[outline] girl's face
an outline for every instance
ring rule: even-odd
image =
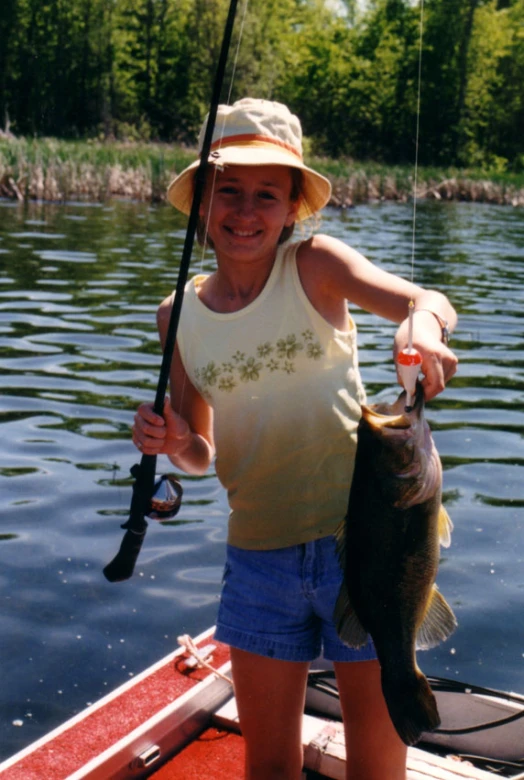
[[[270,165],[266,166],[229,166],[217,172],[213,188],[213,170],[210,175],[200,214],[205,221],[209,210],[208,232],[219,260],[227,257],[240,261],[252,261],[256,259],[273,259],[282,229],[291,226],[296,218],[299,203],[290,199],[292,181],[290,169],[280,166]]]

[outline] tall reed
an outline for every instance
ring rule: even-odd
[[[54,139],[17,138],[0,135],[0,196],[22,200],[32,199],[62,201],[74,198],[102,201],[112,197],[126,197],[139,200],[160,201],[164,199],[167,187],[172,178],[196,157],[196,150],[174,145],[142,142],[70,141]],[[307,161],[331,180],[333,187],[332,206],[347,207],[370,201],[385,200],[407,201],[413,197],[413,166],[387,166],[376,163],[311,157]],[[442,169],[420,169],[418,175],[417,197],[439,200],[463,200],[524,206],[524,174],[508,174],[478,170]]]

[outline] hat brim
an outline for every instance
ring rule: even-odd
[[[301,221],[306,219],[322,209],[329,202],[331,195],[331,185],[328,179],[305,165],[294,155],[288,152],[273,148],[231,146],[220,149],[218,155],[213,153],[208,160],[209,164],[222,166],[233,165],[246,165],[250,166],[277,165],[295,168],[302,171],[303,179],[300,203],[297,213],[297,220]],[[194,174],[201,161],[196,160],[177,176],[169,185],[167,195],[169,202],[176,208],[185,214],[189,214],[192,206],[194,183]]]

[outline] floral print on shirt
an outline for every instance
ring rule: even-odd
[[[289,374],[296,373],[295,360],[301,351],[308,359],[319,360],[324,353],[321,344],[315,339],[315,335],[312,330],[307,329],[298,336],[292,333],[283,338],[277,340],[276,345],[266,341],[256,346],[256,355],[249,355],[239,350],[232,354],[230,359],[220,364],[210,361],[205,365],[195,370],[195,378],[200,392],[205,396],[209,396],[210,387],[225,392],[232,392],[239,382],[245,383],[258,381],[264,373],[277,371]]]

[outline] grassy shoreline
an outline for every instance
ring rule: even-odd
[[[20,200],[43,200],[61,202],[73,199],[81,199],[100,202],[116,196],[145,201],[160,202],[164,200],[167,187],[174,176],[196,157],[196,150],[166,144],[83,141],[66,141],[54,139],[29,139],[0,136],[0,197]],[[413,166],[389,166],[376,163],[309,157],[307,162],[330,179],[333,186],[331,205],[345,208],[364,203],[388,200],[406,202],[413,198]],[[444,168],[419,168],[417,180],[417,197],[447,201],[455,200],[519,206],[524,206],[524,175],[470,169]]]

